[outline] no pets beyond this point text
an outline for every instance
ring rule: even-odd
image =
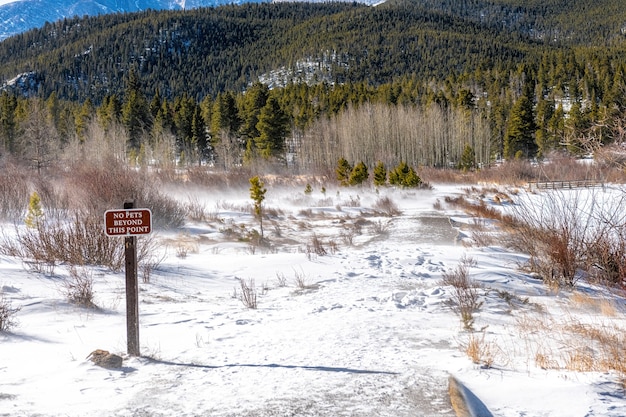
[[[150,234],[152,229],[151,218],[151,211],[148,209],[124,209],[122,210],[109,210],[105,212],[105,233],[109,236],[129,236]]]

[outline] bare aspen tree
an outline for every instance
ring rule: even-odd
[[[357,107],[350,107],[333,118],[320,120],[304,135],[296,152],[300,166],[316,169],[332,170],[334,161],[342,157],[352,161],[362,161],[372,169],[378,160],[389,166],[393,166],[402,160],[413,166],[426,166],[443,167],[458,163],[467,143],[476,150],[476,156],[478,164],[488,164],[491,146],[489,126],[477,111],[469,111],[465,109],[443,108],[436,103],[426,107],[412,106],[394,106],[366,103]]]
[[[18,141],[21,147],[21,154],[22,158],[28,161],[39,173],[56,159],[60,145],[60,138],[45,109],[45,103],[39,100],[33,100],[29,102],[29,107],[26,119],[22,123],[22,132]]]
[[[128,136],[125,130],[120,124],[116,123],[111,124],[107,129],[103,128],[97,121],[93,120],[87,125],[83,139],[77,135],[70,139],[63,152],[63,158],[69,163],[78,161],[92,163],[99,163],[112,159],[125,162],[127,160],[126,147]]]

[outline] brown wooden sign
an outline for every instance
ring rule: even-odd
[[[109,236],[133,236],[150,234],[152,231],[152,218],[150,209],[122,209],[120,210],[109,210],[104,213],[105,221],[105,233]]]

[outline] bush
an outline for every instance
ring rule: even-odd
[[[67,299],[70,303],[85,307],[93,308],[97,306],[94,304],[93,282],[93,278],[90,272],[83,268],[77,268],[73,265],[70,269],[70,274],[68,279],[64,283],[64,293]]]
[[[160,192],[158,187],[153,178],[149,177],[144,173],[135,171],[114,160],[110,160],[100,165],[77,165],[66,180],[69,189],[73,189],[77,196],[75,200],[79,202],[77,209],[84,210],[101,216],[104,211],[120,207],[128,200],[134,199],[135,207],[149,208],[153,215],[153,228],[171,229],[183,226],[187,212],[185,206]]]
[[[393,200],[389,196],[385,196],[377,199],[373,206],[377,211],[382,212],[385,216],[389,217],[393,217],[401,214],[402,213],[397,206]]]
[[[0,290],[0,332],[8,332],[17,325],[17,320],[16,322],[15,315],[20,311],[21,307],[13,308],[10,302],[5,298],[4,293]]]
[[[247,282],[244,280],[239,278],[240,284],[240,291],[242,292],[238,293],[238,297],[245,307],[252,309],[257,309],[258,305],[257,300],[257,292],[254,280],[250,278]]]
[[[452,287],[452,299],[451,301],[453,306],[461,316],[461,320],[466,330],[473,330],[474,319],[473,314],[483,305],[479,300],[478,289],[482,287],[476,281],[470,278],[469,273],[470,267],[475,266],[475,262],[470,258],[463,258],[454,270],[443,273],[441,284]]]
[[[119,239],[106,236],[103,229],[103,219],[99,216],[94,216],[87,213],[78,213],[71,223],[51,222],[44,222],[34,229],[17,229],[14,238],[4,238],[0,245],[0,253],[22,259],[37,272],[52,272],[55,266],[60,263],[66,263],[70,265],[101,265],[116,271],[120,270],[124,263],[124,249]]]
[[[602,211],[593,194],[565,193],[553,190],[547,193],[539,195],[537,200],[521,200],[513,208],[517,224],[513,231],[509,245],[514,248],[530,255],[529,266],[531,271],[539,274],[546,283],[556,286],[573,286],[579,276],[578,272],[584,269],[586,264],[588,243],[594,228],[597,224],[593,219],[583,213],[593,213],[597,210]]]

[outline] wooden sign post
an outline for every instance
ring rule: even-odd
[[[140,356],[139,333],[138,291],[137,262],[137,235],[143,235],[151,233],[152,226],[151,221],[151,212],[147,209],[134,209],[134,202],[124,202],[124,210],[109,210],[105,212],[105,233],[109,236],[124,236],[125,256],[126,300],[127,328],[127,350],[129,355],[134,356]]]

